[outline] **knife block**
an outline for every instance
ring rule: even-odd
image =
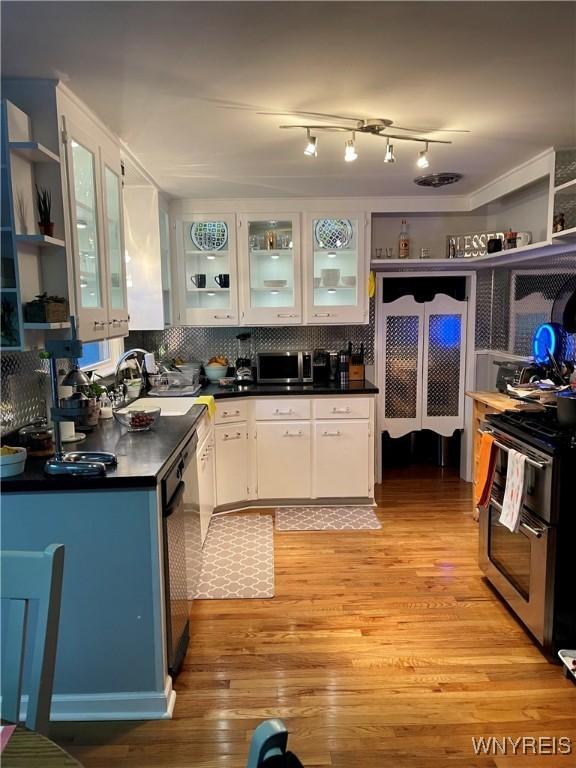
[[[364,381],[365,377],[365,368],[364,364],[350,363],[349,368],[349,381]]]

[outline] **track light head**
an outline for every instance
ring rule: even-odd
[[[310,157],[317,157],[317,139],[315,136],[311,136],[309,128],[307,131],[307,144],[304,151],[305,156]]]
[[[387,140],[385,156],[384,161],[386,163],[394,163],[395,161],[394,146]]]
[[[417,163],[417,167],[425,169],[429,167],[428,150],[428,142],[426,142],[425,149],[418,153]]]
[[[347,162],[351,162],[355,161],[358,157],[355,147],[354,136],[354,132],[352,135],[352,139],[347,140],[345,143],[345,151],[344,160]]]

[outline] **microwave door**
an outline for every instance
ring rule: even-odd
[[[300,381],[299,358],[298,354],[273,354],[262,354],[258,356],[257,372],[259,381],[265,383],[272,383],[285,384],[296,383]]]

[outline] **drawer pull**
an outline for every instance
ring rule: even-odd
[[[323,431],[323,436],[330,437],[337,437],[341,435],[341,432],[337,430],[338,431]]]
[[[274,413],[277,415],[291,415],[295,413],[296,412],[292,409],[280,409],[276,408]]]
[[[335,314],[327,313],[314,313],[314,317],[330,317],[335,316]]]
[[[233,411],[223,411],[222,414],[223,417],[229,417],[236,416],[240,415],[240,410],[237,410]]]
[[[228,314],[221,315],[215,314],[213,315],[214,319],[232,319],[232,315]]]
[[[297,317],[297,315],[293,313],[277,313],[277,317],[282,318],[293,318]]]
[[[103,327],[107,324],[103,321],[94,321],[94,328],[105,328]]]
[[[303,434],[302,430],[299,430],[295,432],[285,431],[284,433],[284,437],[301,437]]]
[[[331,411],[333,413],[348,413],[352,412],[350,407],[339,408],[337,407],[333,407]]]
[[[236,433],[231,435],[227,433],[224,434],[224,440],[236,440],[241,439],[243,433],[237,432]]]

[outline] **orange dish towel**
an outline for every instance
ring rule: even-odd
[[[488,500],[492,484],[495,462],[496,453],[494,449],[494,439],[492,435],[484,433],[481,438],[479,453],[479,459],[477,477],[478,478],[475,491],[475,503],[477,507],[485,506]]]

